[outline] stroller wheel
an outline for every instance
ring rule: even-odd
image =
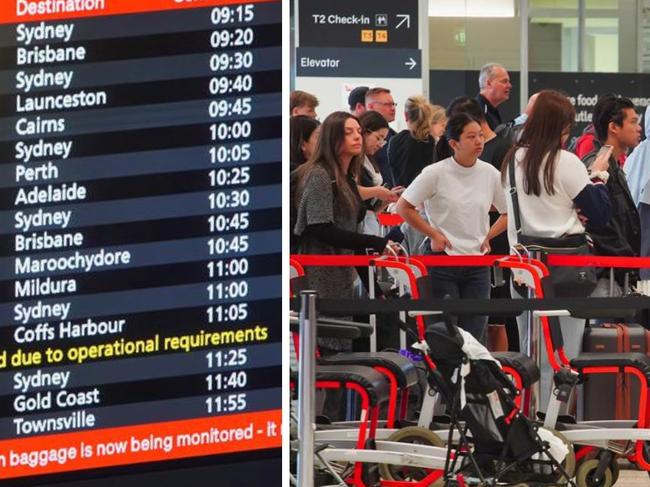
[[[427,428],[416,426],[412,426],[399,429],[388,437],[386,441],[406,443],[429,446],[444,447],[444,443],[437,435]],[[394,481],[407,481],[411,480],[418,481],[424,479],[431,472],[427,469],[421,468],[387,464],[379,464],[379,472],[382,479]],[[444,484],[444,479],[440,478],[430,486],[435,487],[442,487]]]
[[[568,484],[570,478],[573,478],[576,468],[576,460],[574,448],[571,442],[563,435],[559,432],[554,430],[547,430],[562,441],[568,447],[568,453],[564,460],[561,463],[562,467],[568,476],[568,480],[559,469],[554,469],[553,475],[556,479],[557,485],[563,485]]]
[[[605,468],[603,475],[599,482],[594,481],[594,476],[598,467],[599,461],[598,459],[594,459],[582,463],[578,469],[576,476],[576,483],[578,487],[611,487],[613,484],[613,479],[611,467]]]
[[[618,480],[620,473],[620,467],[616,458],[617,457],[614,457],[611,462],[609,466],[610,471],[611,469],[612,475],[612,485],[615,485]]]

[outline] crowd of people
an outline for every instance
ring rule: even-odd
[[[411,254],[480,255],[488,253],[507,254],[521,235],[549,238],[572,236],[592,242],[594,255],[635,256],[650,254],[650,239],[644,229],[650,228],[650,194],[644,193],[650,174],[646,143],[641,143],[641,119],[630,99],[613,94],[601,94],[593,110],[591,125],[570,148],[566,145],[575,121],[575,111],[567,95],[548,89],[532,95],[524,112],[512,120],[503,120],[498,107],[509,98],[512,87],[506,67],[491,62],[480,70],[477,95],[456,97],[445,109],[418,95],[409,96],[404,106],[398,108],[388,87],[356,87],[349,93],[349,109],[328,114],[321,123],[316,119],[317,97],[297,90],[291,94],[291,154],[292,252],[335,255],[386,251],[394,242],[403,242]],[[430,269],[435,291],[440,297],[487,298],[491,293],[489,268],[436,267]],[[353,298],[358,277],[354,268],[314,268],[307,269],[311,285],[325,298]],[[633,285],[638,273],[624,270],[613,277],[603,270],[593,296],[622,295]],[[569,356],[580,352],[583,325],[569,317],[561,320]],[[463,317],[458,324],[485,344],[488,316]],[[387,234],[380,229],[376,215],[384,210],[399,214],[406,223]],[[527,350],[526,327],[508,326],[511,349]],[[397,134],[389,124],[402,115],[407,128]],[[513,286],[506,286],[496,294],[517,298],[520,292]],[[518,193],[518,226],[513,216],[512,186]],[[646,116],[646,132],[650,130]]]

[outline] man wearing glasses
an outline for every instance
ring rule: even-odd
[[[395,120],[396,105],[389,89],[378,87],[367,90],[365,97],[365,105],[367,110],[372,110],[380,113],[389,124]],[[388,165],[387,148],[390,138],[396,134],[395,130],[389,127],[389,130],[382,148],[374,156],[383,178],[384,183],[388,183],[388,187],[395,187],[395,179],[389,164]]]

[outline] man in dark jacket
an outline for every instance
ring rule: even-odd
[[[365,95],[365,104],[366,110],[373,110],[378,112],[385,118],[388,123],[392,123],[395,119],[396,109],[396,104],[389,89],[380,87],[376,87],[368,90]],[[389,127],[388,133],[385,139],[385,144],[375,153],[374,157],[382,175],[383,181],[390,187],[396,186],[395,179],[387,159],[387,145],[390,140],[397,132],[393,129]]]
[[[348,97],[348,101],[350,112],[357,117],[359,117],[366,112],[365,99],[366,94],[369,90],[369,87],[365,86],[358,86],[351,90]]]
[[[617,160],[630,149],[639,144],[641,132],[639,117],[632,101],[626,98],[608,95],[599,100],[598,106],[593,115],[593,122],[597,139],[601,144],[611,146],[608,171],[603,174],[591,174],[606,182],[612,207],[612,217],[607,225],[599,229],[591,229],[587,221],[587,229],[594,241],[595,254],[609,256],[640,256],[640,221],[638,212],[629,190],[625,175]],[[626,270],[616,271],[616,283],[610,283],[608,274],[603,275],[594,295],[601,296],[618,295],[624,284]],[[597,154],[597,150],[594,150],[584,157],[583,161],[589,169]],[[610,286],[614,287],[613,294]]]
[[[493,131],[502,123],[501,115],[498,110],[499,105],[508,100],[512,86],[510,80],[508,72],[502,65],[495,63],[488,63],[481,68],[479,75],[479,85],[480,91],[476,98],[481,105],[483,111],[488,124]]]

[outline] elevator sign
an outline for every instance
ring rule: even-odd
[[[317,0],[300,0],[299,15],[300,22],[299,43],[300,47],[361,47],[418,49],[418,0],[413,0],[367,0],[351,2],[347,0],[332,0],[325,2]]]

